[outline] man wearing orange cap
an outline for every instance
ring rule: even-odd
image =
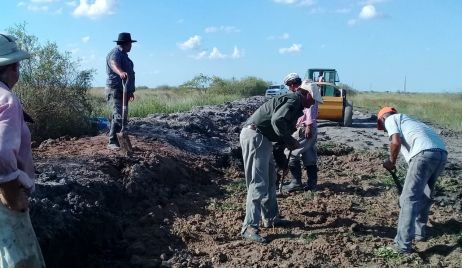
[[[426,229],[432,196],[437,179],[443,170],[447,160],[447,153],[445,145],[443,141],[429,126],[406,115],[398,113],[396,109],[392,107],[384,107],[378,112],[377,121],[377,128],[388,132],[390,143],[390,157],[382,164],[386,169],[391,170],[395,169],[397,158],[400,150],[409,166],[400,199],[400,211],[398,223],[397,234],[394,240],[394,245],[395,249],[402,253],[412,253],[412,240],[423,241],[426,239]]]

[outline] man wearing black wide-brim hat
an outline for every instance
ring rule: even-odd
[[[109,140],[108,149],[119,149],[120,145],[116,134],[122,129],[122,113],[123,91],[122,81],[126,82],[126,85],[128,93],[128,100],[134,100],[135,82],[135,77],[134,66],[127,53],[130,52],[133,42],[137,42],[136,40],[132,40],[130,33],[123,32],[118,35],[118,39],[114,41],[118,45],[110,51],[106,59],[107,64],[106,69],[108,76],[106,84],[107,101],[109,102],[112,107],[112,115],[111,126],[109,134]]]

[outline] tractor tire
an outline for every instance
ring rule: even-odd
[[[343,126],[347,127],[351,127],[352,125],[353,108],[353,104],[352,101],[347,100],[346,107],[345,105],[344,111]]]

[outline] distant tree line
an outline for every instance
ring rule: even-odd
[[[25,110],[36,121],[30,125],[33,140],[40,142],[47,139],[68,136],[74,137],[95,134],[97,130],[91,119],[95,115],[95,111],[101,111],[100,107],[96,107],[89,92],[96,71],[92,69],[81,70],[79,61],[73,60],[70,52],[60,52],[56,42],[48,42],[41,44],[36,36],[29,34],[26,30],[26,24],[22,23],[9,28],[5,31],[17,38],[17,42],[21,49],[28,51],[33,56],[28,60],[24,60],[21,64],[21,78],[13,90],[20,98],[23,103]],[[270,83],[254,77],[248,77],[241,79],[225,79],[215,76],[207,76],[201,73],[190,80],[177,87],[165,85],[157,88],[173,92],[182,91],[195,91],[203,94],[230,95],[238,97],[246,97],[254,95],[263,95],[267,87]],[[149,89],[145,85],[137,89]]]

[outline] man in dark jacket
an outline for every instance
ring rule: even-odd
[[[108,149],[119,149],[120,145],[116,133],[120,132],[122,125],[122,113],[123,91],[123,87],[122,82],[126,83],[128,94],[128,100],[134,100],[135,82],[135,77],[134,66],[127,53],[131,51],[132,43],[137,41],[131,39],[130,33],[120,33],[117,41],[116,39],[117,46],[110,51],[107,56],[106,61],[107,64],[106,69],[108,77],[106,84],[107,101],[109,102],[112,108],[112,115],[111,126],[109,134],[109,140]]]
[[[320,96],[320,92],[313,92],[311,87],[308,89],[301,89],[293,94],[288,94],[275,98],[271,99],[258,108],[250,118],[246,121],[245,125],[240,134],[240,143],[242,150],[246,181],[247,190],[246,213],[241,234],[244,238],[258,242],[265,243],[267,240],[259,235],[259,227],[261,216],[267,223],[267,225],[277,225],[278,209],[276,194],[276,176],[275,165],[272,153],[273,147],[271,142],[283,142],[288,149],[295,149],[299,147],[298,141],[292,137],[298,119],[303,113],[303,108],[309,108]]]

